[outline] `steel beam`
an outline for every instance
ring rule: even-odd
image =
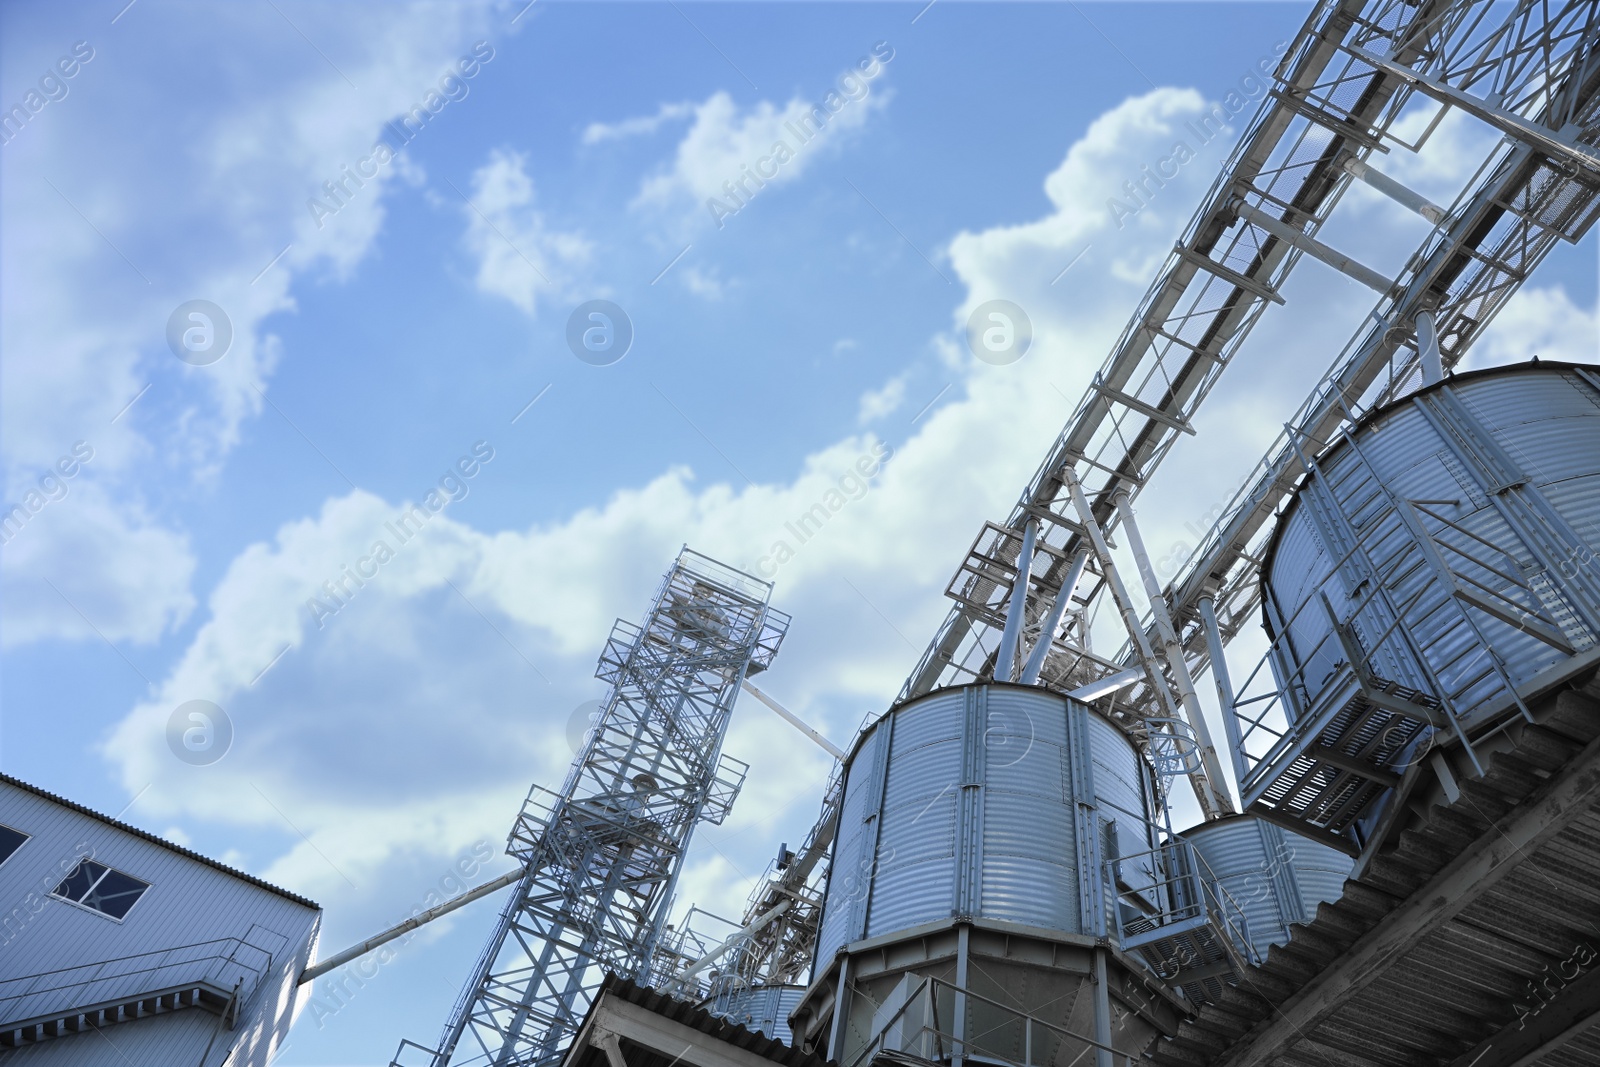
[[[1235,209],[1241,219],[1262,229],[1381,294],[1388,294],[1394,287],[1393,280],[1337,251],[1292,225],[1241,200],[1235,204]]]
[[[806,736],[839,762],[845,759],[845,752],[767,694],[745,679],[741,684],[743,689]]]
[[[1200,757],[1216,810],[1221,814],[1232,814],[1235,810],[1209,728],[1204,715],[1177,631],[1170,616],[1160,583],[1151,564],[1127,492],[1119,492],[1114,498],[1120,523],[1144,585],[1155,625],[1162,642],[1165,659],[1178,690],[1181,702],[1200,748]]]
[[[1030,519],[1025,524],[1003,631],[994,671],[995,681],[1011,682],[1019,647],[1038,527],[1037,520]]]
[[[1025,664],[1019,681],[1023,684],[1033,684],[1037,682],[1066,610],[1086,567],[1089,553],[1087,548],[1080,550],[1074,558],[1065,577],[1049,612],[1041,622],[1039,637]]]
[[[1573,822],[1588,813],[1600,798],[1600,742],[1599,738],[1585,747],[1560,774],[1462,850],[1461,855],[1399,905],[1340,957],[1280,1006],[1271,1021],[1235,1046],[1215,1063],[1215,1067],[1271,1067],[1345,1002],[1382,976],[1392,964],[1416,948],[1424,939],[1437,932]]]
[[[1410,82],[1423,92],[1444,104],[1455,107],[1492,126],[1513,139],[1533,146],[1558,161],[1564,161],[1585,170],[1591,178],[1600,179],[1600,156],[1588,147],[1566,137],[1562,132],[1544,127],[1522,116],[1502,109],[1398,62],[1358,47],[1348,47],[1349,52],[1375,68]]]
[[[1089,505],[1081,485],[1070,468],[1063,468],[1062,478],[1095,554],[1103,576],[1118,609],[1156,699],[1160,702],[1168,717],[1177,721],[1184,721],[1184,716],[1161,671],[1154,651],[1140,621],[1139,615],[1122,582],[1104,534]],[[1203,767],[1187,775],[1202,810],[1209,820],[1219,814],[1213,791]]]
[[[1448,1067],[1531,1067],[1545,1056],[1566,1046],[1571,1040],[1600,1023],[1600,967],[1581,974],[1560,989],[1550,1001],[1543,1003],[1535,1010],[1519,1004],[1518,1018],[1451,1063]]]
[[[1352,155],[1346,158],[1341,167],[1349,174],[1398,203],[1421,216],[1434,225],[1439,225],[1446,221],[1448,214],[1445,210],[1403,184]]]

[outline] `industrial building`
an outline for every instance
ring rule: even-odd
[[[617,621],[596,672],[611,687],[563,784],[533,787],[507,838],[517,870],[316,963],[316,906],[6,779],[0,882],[15,901],[53,885],[0,962],[0,1054],[26,1062],[101,1036],[190,1043],[195,1063],[262,1064],[292,1019],[299,987],[457,906],[506,890],[496,922],[437,1038],[402,1040],[390,1067],[1408,1067],[1600,1067],[1600,366],[1526,358],[1468,372],[1461,364],[1497,313],[1558,244],[1582,241],[1600,212],[1600,2],[1319,0],[1272,72],[1260,108],[1011,514],[983,524],[944,592],[953,606],[896,698],[837,746],[753,682],[776,660],[789,623],[768,582],[684,548],[639,623]],[[1134,504],[1264,316],[1279,311],[1291,272],[1318,272],[1371,289],[1374,303],[1320,380],[1180,572],[1164,583],[1151,564]],[[695,828],[727,817],[747,771],[722,745],[743,692],[835,757],[814,825],[795,849],[782,842],[742,916],[718,933],[674,902]],[[1501,134],[1451,205],[1434,204],[1384,170],[1391,149],[1419,150],[1450,112]],[[1339,251],[1322,232],[1357,181],[1425,221],[1415,253],[1388,274]],[[197,927],[186,885],[237,904]],[[1179,825],[1175,810],[1192,795],[1199,818]],[[92,859],[73,860],[73,843],[94,835]]]
[[[322,914],[317,904],[9,776],[0,775],[0,1016],[0,1061],[31,1067],[76,1067],[99,1063],[141,1067],[265,1067],[278,1051],[306,998],[297,994],[298,980],[314,951]]]
[[[1600,4],[1320,0],[1278,63],[1257,113],[1011,515],[984,524],[945,592],[954,605],[894,703],[837,746],[749,680],[772,663],[787,620],[769,608],[770,586],[685,550],[640,627],[619,623],[598,671],[614,688],[564,788],[531,795],[509,843],[525,870],[437,1042],[403,1041],[391,1067],[552,1067],[1000,1065],[1011,1067],[1510,1067],[1600,1064],[1600,367],[1539,360],[1460,372],[1473,343],[1554,246],[1590,233],[1600,201]],[[1195,431],[1194,415],[1297,270],[1371,288],[1375,302],[1315,387],[1175,578],[1162,582],[1146,553],[1134,502],[1164,459]],[[796,849],[783,844],[729,937],[688,911],[669,923],[676,873],[696,822],[721,820],[742,776],[720,746],[738,692],[747,691],[836,757],[814,828]],[[1421,150],[1448,113],[1501,134],[1451,205],[1434,204],[1384,169],[1391,149]],[[1321,236],[1358,181],[1424,221],[1416,251],[1396,274],[1357,261]],[[1179,792],[1192,793],[1200,821],[1174,825]]]

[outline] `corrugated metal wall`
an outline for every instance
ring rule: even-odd
[[[1357,450],[1344,442],[1321,459],[1316,484],[1302,490],[1279,530],[1267,574],[1271,602],[1284,618],[1300,612],[1289,629],[1291,663],[1305,665],[1311,698],[1342,656],[1324,610],[1313,598],[1323,589],[1342,616],[1352,611],[1354,598],[1365,595],[1359,565],[1351,563],[1335,576],[1331,565],[1347,546],[1331,545],[1316,523],[1316,498],[1336,497],[1375,560],[1402,559],[1387,583],[1394,603],[1407,604],[1436,579],[1432,569],[1404,562],[1398,550],[1415,539],[1374,490],[1380,484],[1407,501],[1455,501],[1425,504],[1465,533],[1424,515],[1420,518],[1464,588],[1475,582],[1525,598],[1508,581],[1450,549],[1454,548],[1502,570],[1512,568],[1533,585],[1541,606],[1580,651],[1594,644],[1600,612],[1600,382],[1591,373],[1558,365],[1522,365],[1450,382],[1402,402],[1362,426],[1356,433]],[[1485,654],[1461,612],[1447,606],[1416,622],[1413,631],[1427,664],[1464,716],[1506,700],[1506,686],[1496,676],[1473,680],[1485,670]],[[1523,628],[1468,609],[1516,685],[1567,658],[1567,654]],[[1376,614],[1356,615],[1352,623],[1381,677],[1432,692],[1425,670]],[[1502,556],[1473,537],[1504,551]]]
[[[1246,813],[1197,826],[1180,835],[1193,844],[1204,865],[1199,873],[1242,910],[1254,950],[1264,955],[1270,945],[1288,942],[1290,924],[1311,921],[1320,903],[1339,899],[1354,862],[1350,856]]]
[[[216,950],[186,948],[237,939],[247,945],[235,957],[262,973],[236,1029],[219,1035],[206,1065],[220,1064],[232,1047],[238,1049],[228,1067],[263,1067],[285,1036],[310,987],[297,996],[294,983],[309,958],[320,923],[320,909],[260,886],[6,782],[0,782],[0,821],[31,837],[0,869],[0,1023],[139,993],[142,985],[156,988],[198,978],[218,965]],[[113,1026],[107,1030],[132,1067],[196,1066],[219,1021],[217,1015],[193,1008]],[[121,922],[48,895],[83,855],[151,884]],[[106,1038],[89,1033],[53,1038],[6,1053],[6,1063],[36,1067],[77,1065],[105,1058]],[[214,974],[234,973],[225,963]],[[109,963],[137,956],[137,962]]]
[[[1071,726],[1067,699],[1042,689],[1006,685],[944,689],[897,708],[872,727],[848,762],[840,828],[816,955],[822,967],[847,943],[961,915],[1009,921],[1076,934],[1084,930],[1080,849],[1071,737],[1081,730],[1102,834],[1113,836],[1120,855],[1151,848],[1149,778],[1139,755],[1123,732],[1096,714],[1078,708],[1081,726]]]
[[[737,1024],[766,1035],[789,1045],[793,1045],[793,1035],[789,1023],[789,1017],[803,998],[805,987],[793,985],[774,985],[749,987],[725,993],[702,1005],[714,1014],[724,1017]]]

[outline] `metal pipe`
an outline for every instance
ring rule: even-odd
[[[1215,798],[1217,808],[1223,813],[1233,813],[1233,802],[1227,790],[1221,764],[1187,662],[1183,647],[1168,609],[1165,596],[1151,564],[1126,491],[1119,491],[1113,498],[1120,522],[1144,585],[1155,625],[1164,647],[1165,658],[1179,693],[1186,716],[1198,742],[1207,785]]]
[[[1144,671],[1140,668],[1129,668],[1073,690],[1066,694],[1069,698],[1083,702],[1088,702],[1137,682],[1144,677]]]
[[[741,684],[743,688],[826,751],[835,759],[842,762],[846,756],[845,752],[753,684],[746,678]]]
[[[688,981],[744,939],[759,931],[789,910],[793,902],[785,900],[773,907],[710,950],[706,954],[661,986],[663,992],[670,992],[675,988],[687,985]]]
[[[1419,311],[1415,317],[1417,337],[1417,347],[1424,386],[1436,385],[1443,380],[1442,354],[1439,346],[1435,318],[1432,311]]]
[[[462,896],[416,915],[335,955],[306,968],[296,984],[304,984],[347,963],[404,934],[480,898],[521,880],[526,874],[526,868],[518,868],[466,892]]]
[[[1038,639],[1025,664],[1019,680],[1022,684],[1035,684],[1040,676],[1061,621],[1087,565],[1088,549],[1081,549],[1073,561],[1047,617],[1043,620]]]
[[[1023,528],[1023,541],[1017,564],[1017,572],[1011,593],[1004,629],[994,671],[994,680],[1008,682],[1012,680],[1026,605],[1026,599],[1037,530],[1037,520],[1029,519]]]
[[[1449,217],[1445,210],[1391,177],[1352,155],[1343,160],[1342,168],[1349,174],[1407,208],[1417,213],[1434,225],[1441,225]]]
[[[1183,718],[1156,662],[1155,654],[1135,607],[1119,574],[1102,530],[1092,511],[1075,473],[1069,464],[1061,469],[1061,478],[1068,491],[1081,525],[1094,551],[1107,587],[1111,594],[1151,686],[1169,717],[1177,719]],[[1211,788],[1200,781],[1201,775],[1187,775],[1202,810],[1208,819],[1217,814]]]
[[[1206,638],[1211,673],[1215,687],[1235,773],[1235,783],[1242,783],[1246,773],[1245,759],[1236,710],[1236,698],[1224,652],[1224,647],[1215,613],[1215,597],[1208,591],[1198,599],[1197,606]]]

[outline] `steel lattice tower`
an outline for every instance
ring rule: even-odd
[[[693,830],[700,822],[721,823],[742,785],[746,765],[720,753],[741,680],[769,666],[787,627],[788,616],[767,606],[772,586],[685,548],[665,578],[642,627],[618,620],[600,659],[597,676],[613,687],[560,793],[534,786],[508,841],[508,852],[526,864],[526,873],[509,900],[432,1057],[433,1067],[473,1065],[532,1067],[556,1062],[585,1014],[605,970],[640,980],[647,976]]]

